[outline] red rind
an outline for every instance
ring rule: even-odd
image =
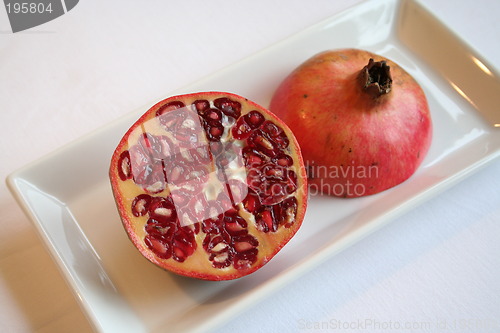
[[[407,180],[420,166],[429,149],[432,138],[432,122],[428,104],[423,90],[410,74],[397,64],[390,60],[370,52],[356,49],[344,49],[321,52],[307,60],[286,77],[274,93],[269,108],[291,128],[300,144],[306,165],[310,171],[309,190],[342,197],[354,197],[375,194],[395,186]],[[358,74],[371,58],[377,61],[386,60],[392,74],[392,91],[377,98],[363,92],[358,81]],[[358,194],[353,191],[353,186],[359,184],[360,190]],[[358,168],[364,168],[365,173],[361,172],[355,175],[350,171],[363,170]]]

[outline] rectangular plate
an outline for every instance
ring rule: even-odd
[[[145,261],[130,243],[120,223],[111,192],[107,174],[111,155],[118,141],[128,128],[152,103],[10,175],[7,182],[13,194],[39,231],[96,330],[127,332],[156,331],[166,327],[173,331],[205,331],[215,327],[348,246],[360,240],[395,217],[438,193],[498,156],[500,152],[500,120],[492,107],[499,105],[499,77],[485,61],[414,1],[383,0],[366,2],[319,23],[249,58],[171,94],[207,90],[229,91],[245,96],[266,107],[278,83],[295,67],[316,53],[324,50],[351,47],[366,49],[393,59],[414,76],[424,89],[430,105],[434,126],[434,137],[431,148],[423,164],[414,176],[399,186],[373,196],[349,200],[316,196],[311,198],[305,221],[296,236],[270,263],[252,275],[233,281],[217,282],[199,281],[169,274]],[[78,170],[78,177],[74,177],[68,170]],[[449,55],[454,57],[452,62],[447,61]]]

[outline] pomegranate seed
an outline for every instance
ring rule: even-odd
[[[238,168],[243,166],[243,161],[241,157],[241,150],[238,146],[231,144],[224,143],[221,150],[216,157],[216,163],[219,168],[225,168],[231,163],[233,164],[232,168]]]
[[[219,232],[219,228],[221,224],[220,220],[216,218],[209,218],[202,221],[202,228],[201,228],[203,232],[208,234],[211,233],[215,233]],[[209,241],[209,237],[205,238],[205,241]]]
[[[184,262],[187,256],[182,249],[178,247],[174,247],[173,250],[173,259],[179,262]]]
[[[148,177],[152,170],[152,162],[140,146],[136,145],[131,147],[129,151],[130,156],[129,157],[131,174],[132,178],[136,184],[140,185],[145,183],[146,178]]]
[[[221,241],[212,248],[211,251],[215,252],[219,252],[223,250],[226,250],[228,247],[229,246],[225,243]]]
[[[132,173],[136,173],[136,171],[142,169],[147,165],[152,163],[150,156],[148,155],[140,145],[135,145],[129,148],[129,157]]]
[[[223,126],[214,126],[210,128],[210,134],[212,137],[216,137],[220,138],[222,136],[223,130]]]
[[[249,146],[270,157],[274,157],[281,153],[273,143],[273,141],[270,136],[266,133],[261,130],[263,129],[256,129],[247,140],[249,145]]]
[[[171,189],[171,194],[173,202],[174,202],[176,207],[182,207],[186,205],[192,197],[193,195],[192,191],[184,187],[179,187],[181,188],[176,188],[172,190]]]
[[[245,208],[248,212],[253,213],[257,211],[260,207],[260,200],[256,193],[252,189],[248,189],[248,193],[246,197],[243,201],[243,204]]]
[[[275,137],[281,134],[283,131],[282,129],[272,122],[270,121],[265,121],[262,126],[262,130],[266,133],[270,135],[271,137]]]
[[[172,251],[173,249],[172,258],[179,262],[184,262],[184,260],[192,254],[196,248],[196,242],[192,233],[189,228],[177,228],[177,230],[173,236],[172,243]]]
[[[217,228],[217,232],[213,232],[209,235],[207,237],[208,241],[206,245],[206,250],[209,251],[213,251],[213,248],[218,244],[222,242],[223,243],[224,243],[224,239],[221,234],[218,233],[220,232]],[[220,225],[221,224],[217,225],[220,226]]]
[[[174,154],[175,156],[175,147],[171,141],[167,136],[157,136],[156,139],[155,145],[153,149],[153,158],[161,160],[167,160],[171,159]]]
[[[208,122],[205,126],[205,130],[209,141],[218,142],[220,141],[222,136],[224,132],[224,128],[222,124],[214,122],[213,124],[209,123]]]
[[[223,192],[220,192],[217,197],[217,201],[220,206],[220,210],[219,213],[222,212],[224,212],[231,209],[233,206],[233,202],[230,197],[227,193]],[[220,181],[223,182],[224,182],[224,180]]]
[[[189,167],[191,167],[191,168],[185,177],[186,180],[189,181],[205,182],[207,177],[209,173],[206,166],[202,165],[194,165]]]
[[[297,204],[297,200],[295,197],[291,197],[287,199],[281,204],[282,211],[281,212],[282,219],[281,223],[283,223],[286,228],[289,228],[295,221],[297,210],[298,202]]]
[[[241,253],[237,253],[235,256],[234,262],[233,264],[235,268],[240,269],[247,269],[252,266],[255,261],[257,260],[258,251],[257,249],[253,249]]]
[[[211,161],[211,156],[208,145],[202,145],[192,149],[188,150],[188,151],[191,155],[194,161],[200,164],[205,165],[209,164]]]
[[[233,137],[238,140],[242,140],[248,138],[250,135],[252,131],[252,127],[246,122],[245,117],[240,117],[242,118],[239,118],[232,130]]]
[[[274,205],[279,203],[283,201],[287,196],[296,191],[296,186],[287,182],[266,179],[266,181],[262,183],[260,190],[258,193],[262,204],[265,205]]]
[[[151,164],[151,171],[148,176],[144,180],[144,181],[141,185],[146,192],[153,194],[159,193],[163,191],[166,187],[166,183],[165,174],[163,170],[163,165],[159,163]]]
[[[225,226],[226,230],[232,235],[237,235],[242,233],[246,233],[247,231],[245,228],[236,222],[229,222],[225,224]]]
[[[223,253],[216,255],[213,260],[218,263],[220,263],[224,262],[228,259],[229,255],[229,253],[227,252],[223,252]]]
[[[162,239],[166,241],[170,238],[172,237],[174,230],[175,226],[174,228],[171,223],[162,223],[157,221],[153,219],[149,219],[145,227],[145,229],[146,233],[153,237],[155,237],[158,239]]]
[[[191,128],[187,127],[180,127],[174,132],[173,130],[173,134],[175,139],[175,143],[181,147],[195,147],[199,141],[198,135],[196,131]]]
[[[175,222],[177,219],[177,213],[172,199],[170,196],[166,198],[162,197],[153,197],[149,206],[149,216],[159,221],[167,222]]]
[[[166,176],[168,183],[175,185],[179,185],[186,180],[186,175],[188,174],[189,170],[189,169],[184,160],[175,160],[177,161],[172,161],[172,165],[166,166],[165,170],[166,172]]]
[[[149,207],[151,200],[151,196],[147,194],[141,194],[136,197],[135,198],[132,203],[132,214],[137,217],[142,216],[144,216],[147,212],[148,214]]]
[[[238,210],[233,207],[232,209],[227,211],[224,213],[224,217],[223,219],[226,224],[226,225],[232,223],[237,223],[241,228],[245,228],[247,227],[247,223],[245,219],[239,215],[239,214]]]
[[[262,154],[256,150],[250,147],[244,147],[242,151],[243,158],[247,167],[256,167],[263,164],[266,159],[266,157]]]
[[[267,150],[271,150],[274,148],[272,144],[267,138],[260,136],[261,137],[256,137],[254,142],[255,142],[261,147]]]
[[[244,252],[253,249],[257,247],[259,243],[256,238],[248,234],[244,235],[235,237],[234,242],[234,247],[237,252]]]
[[[284,168],[271,163],[270,163],[263,166],[261,171],[264,176],[269,179],[278,180],[284,180],[285,178],[286,169]]]
[[[264,119],[263,115],[259,112],[255,110],[253,110],[243,117],[248,125],[253,129],[260,127],[264,121]]]
[[[261,210],[257,215],[256,219],[258,228],[262,231],[265,232],[273,231],[274,232],[277,230],[275,225],[273,221],[273,217],[271,209],[267,206],[263,206]]]
[[[163,165],[159,162],[155,162],[153,163],[144,165],[140,165],[132,169],[133,173],[133,179],[136,184],[140,186],[149,193],[153,194],[158,193],[164,190],[166,185],[165,175],[163,171]]]
[[[232,117],[236,119],[240,117],[241,113],[241,105],[239,102],[231,100],[231,99],[223,97],[224,98],[219,98],[214,100],[214,105],[218,108],[225,114],[230,117]]]
[[[121,180],[124,181],[132,178],[131,165],[130,158],[130,154],[128,150],[124,150],[121,154],[118,160],[118,173]]]
[[[289,140],[285,134],[283,133],[281,133],[281,134],[273,138],[273,142],[274,142],[276,147],[282,150],[287,148],[289,144]]]
[[[260,170],[256,168],[251,168],[253,169],[248,169],[247,174],[247,186],[255,190],[259,190],[262,186],[265,180],[263,176],[262,175]]]
[[[157,110],[156,115],[159,116],[171,111],[181,108],[185,107],[185,105],[183,102],[177,101],[173,101],[171,102],[166,104],[162,106]]]
[[[208,110],[207,110],[204,115],[204,119],[211,123],[215,123],[219,122],[219,124],[222,120],[222,115],[221,111],[217,109],[212,108]]]
[[[253,247],[250,243],[246,242],[238,242],[234,243],[235,250],[238,252],[243,252],[247,250],[252,249]]]
[[[229,195],[231,198],[232,202],[237,203],[242,202],[243,200],[246,196],[248,192],[248,186],[239,180],[235,179],[229,179],[227,185],[229,188]]]
[[[194,111],[197,111],[199,115],[203,115],[207,109],[208,110],[210,107],[210,105],[208,101],[206,100],[197,100],[191,104],[194,108]]]
[[[296,173],[292,170],[288,170],[287,173],[287,178],[285,186],[285,190],[286,194],[290,194],[294,193],[297,189],[297,177]]]
[[[276,156],[272,161],[277,164],[284,167],[288,167],[293,165],[293,160],[291,156],[285,154],[281,154],[281,155]]]
[[[159,257],[163,259],[168,259],[172,256],[169,250],[169,244],[165,242],[161,242],[161,241],[149,235],[147,235],[144,240],[146,245],[149,248]]]
[[[216,268],[223,268],[227,267],[231,265],[231,254],[228,252],[222,252],[222,253],[215,255],[211,256],[211,258],[210,258],[213,262],[213,266]]]

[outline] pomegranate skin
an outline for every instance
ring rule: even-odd
[[[301,147],[309,178],[310,192],[343,197],[357,197],[374,194],[398,185],[408,179],[417,169],[428,152],[432,138],[432,123],[428,105],[424,92],[414,78],[396,63],[371,52],[357,49],[343,49],[322,52],[309,59],[293,71],[280,85],[275,92],[270,104],[270,110],[283,120],[293,131]],[[392,87],[389,93],[375,97],[363,89],[359,79],[359,73],[371,58],[377,61],[385,61],[390,68],[392,80]]]

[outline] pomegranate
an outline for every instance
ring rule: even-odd
[[[293,236],[301,225],[307,205],[307,179],[304,165],[297,141],[288,127],[269,111],[249,100],[234,94],[219,92],[206,92],[170,97],[151,107],[123,136],[112,157],[109,174],[113,193],[122,222],[129,238],[142,255],[158,266],[181,275],[208,280],[228,280],[248,275],[266,264]]]
[[[402,67],[390,60],[364,50],[354,49],[342,49],[322,52],[307,60],[286,77],[274,93],[269,109],[283,120],[294,132],[301,147],[308,174],[311,194],[318,193],[343,197],[358,197],[377,193],[400,184],[411,176],[421,163],[429,148],[432,136],[432,122],[426,98],[419,84]]]

